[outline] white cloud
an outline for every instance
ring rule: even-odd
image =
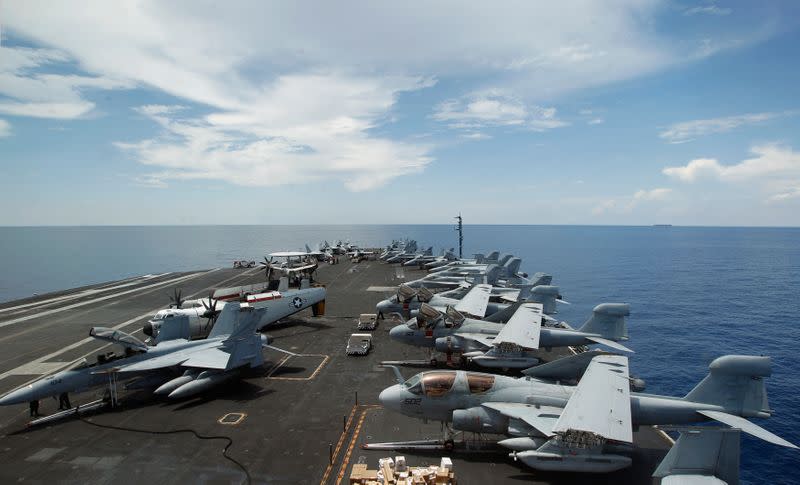
[[[399,175],[420,170],[430,161],[429,147],[375,136],[372,129],[391,120],[399,93],[430,87],[434,79],[464,81],[462,94],[500,85],[507,97],[458,98],[438,110],[445,122],[475,131],[482,126],[517,126],[542,131],[567,124],[540,101],[570,92],[651,73],[686,60],[686,50],[656,33],[651,24],[661,8],[661,0],[618,0],[613,8],[593,0],[545,3],[462,4],[419,2],[365,3],[232,2],[224,7],[191,1],[86,1],[81,4],[28,0],[3,4],[3,26],[12,36],[43,46],[58,46],[58,49],[4,50],[0,70],[11,78],[0,79],[0,88],[9,99],[0,103],[0,112],[29,116],[67,118],[86,116],[95,108],[85,91],[139,86],[170,95],[205,115],[180,116],[182,112],[153,112],[143,107],[140,113],[162,124],[164,133],[158,138],[120,143],[143,163],[164,170],[152,175],[159,180],[186,178],[219,178],[236,183],[270,184],[314,178],[313,173],[333,174],[354,189],[373,187]],[[49,69],[61,62],[80,75],[60,75]],[[15,62],[6,61],[8,50],[18,54]]]
[[[671,143],[683,143],[691,141],[698,137],[716,133],[721,133],[730,131],[740,126],[761,123],[775,118],[792,114],[791,112],[764,112],[709,119],[687,121],[673,124],[659,134],[659,137]]]
[[[11,127],[10,123],[2,119],[0,119],[0,138],[5,137],[7,137],[11,135]]]
[[[592,118],[594,119],[590,119],[587,123],[590,125],[596,125],[604,123],[605,120],[602,118]]]
[[[492,90],[482,93],[476,93],[457,99],[453,99],[445,101],[436,106],[432,117],[438,121],[447,123],[450,128],[471,130],[490,127],[515,127],[537,131],[542,131],[569,125],[556,117],[556,109],[551,107],[546,108],[533,105],[527,105],[521,100],[512,96],[506,95],[497,90]]]
[[[724,16],[728,15],[732,13],[732,9],[728,8],[720,7],[713,5],[699,6],[691,7],[684,10],[684,15],[691,16],[701,14],[709,15]]]
[[[773,195],[769,197],[768,202],[778,202],[795,199],[800,199],[800,184],[789,188],[779,193]]]
[[[164,127],[160,137],[137,142],[120,142],[117,146],[132,153],[141,163],[165,169],[139,180],[140,184],[161,188],[168,180],[213,179],[248,186],[272,186],[303,183],[319,180],[342,180],[348,189],[355,191],[374,189],[399,176],[421,171],[431,160],[427,145],[411,144],[370,136],[368,132],[392,105],[398,92],[426,85],[422,80],[408,78],[382,79],[354,79],[343,75],[331,74],[280,79],[262,93],[252,107],[241,107],[235,112],[213,113],[203,118],[181,117],[182,107],[150,105],[137,108],[138,112]]]
[[[46,71],[71,60],[67,54],[53,49],[39,49],[20,47],[0,47],[0,94],[8,99],[0,100],[0,113],[17,116],[59,119],[72,119],[86,115],[94,109],[95,105],[83,97],[83,91],[90,89],[113,89],[131,87],[131,83],[103,77],[68,74],[56,74]]]
[[[633,195],[633,199],[639,201],[643,201],[664,200],[672,191],[672,189],[666,188],[657,188],[649,190],[639,190]]]
[[[667,167],[662,170],[664,174],[685,182],[694,182],[703,178],[712,178],[727,181],[748,181],[768,177],[800,176],[800,154],[796,153],[791,149],[774,144],[754,146],[751,151],[755,158],[746,159],[734,165],[722,165],[715,159],[708,159],[704,158],[692,160],[684,166]]]
[[[666,167],[661,171],[666,175],[684,182],[692,183],[704,180],[714,180],[727,183],[739,183],[742,190],[756,189],[766,193],[768,201],[777,201],[793,199],[797,197],[797,189],[800,185],[800,153],[796,153],[792,149],[775,144],[753,146],[750,152],[755,156],[732,165],[722,165],[716,159],[704,158],[692,160],[684,166]]]
[[[631,212],[643,203],[657,202],[667,200],[672,192],[671,188],[657,188],[649,190],[640,189],[630,196],[613,197],[599,201],[591,211],[595,215],[602,215],[608,213],[626,214]]]
[[[480,132],[469,132],[471,133],[467,133],[460,135],[463,138],[471,140],[485,140],[493,138],[491,137],[493,136]]]

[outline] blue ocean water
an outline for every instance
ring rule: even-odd
[[[758,423],[796,444],[800,442],[797,419],[800,414],[800,362],[796,354],[800,308],[800,229],[780,228],[621,227],[591,226],[465,226],[465,255],[496,248],[523,257],[523,271],[551,273],[565,298],[573,304],[560,306],[559,318],[577,325],[585,320],[595,305],[604,302],[629,302],[632,306],[629,346],[637,352],[631,359],[631,372],[647,380],[648,392],[682,396],[706,375],[708,363],[717,356],[733,353],[770,355],[773,359],[773,376],[766,382],[775,416]],[[456,234],[451,225],[328,226],[62,227],[0,228],[0,301],[81,285],[151,273],[229,266],[235,258],[261,259],[267,252],[302,248],[303,244],[344,239],[367,246],[381,246],[393,238],[410,237],[439,249],[456,245]],[[742,478],[744,483],[798,483],[794,471],[800,467],[800,454],[744,436],[742,442]]]

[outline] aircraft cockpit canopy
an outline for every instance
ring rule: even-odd
[[[418,374],[407,380],[404,384],[408,391],[416,395],[421,395],[423,391],[422,390],[421,374]]]
[[[398,299],[398,301],[403,302],[407,301],[413,298],[417,293],[417,291],[405,284],[401,284],[399,287],[396,295]]]
[[[465,316],[459,312],[452,306],[448,306],[446,312],[447,317],[448,321],[452,323],[452,326],[458,326],[465,320]]]
[[[404,385],[408,391],[416,395],[424,395],[428,397],[439,397],[448,393],[452,388],[456,378],[456,372],[450,371],[433,371],[418,374],[407,380]],[[491,388],[492,381],[489,385]]]
[[[470,393],[474,394],[478,394],[486,392],[490,390],[494,384],[495,380],[495,376],[490,374],[472,373],[468,373],[467,376],[468,385]]]
[[[420,307],[417,319],[420,326],[430,327],[441,317],[441,313],[437,310],[431,306],[424,302]]]
[[[456,373],[452,371],[435,371],[423,373],[422,378],[423,389],[426,396],[431,397],[439,397],[444,395],[450,391],[455,381]]]
[[[89,333],[92,337],[118,344],[126,348],[129,348],[141,351],[147,351],[147,345],[135,337],[126,333],[121,331],[103,327],[92,327]]]
[[[434,294],[427,288],[423,286],[417,291],[417,297],[419,301],[424,302],[428,302],[433,298]]]

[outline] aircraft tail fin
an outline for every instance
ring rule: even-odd
[[[493,284],[497,282],[502,272],[502,267],[492,264],[487,267],[485,278],[485,282],[489,284]]]
[[[208,339],[227,336],[229,340],[254,334],[261,317],[266,310],[265,308],[259,309],[255,309],[246,304],[241,304],[234,302],[225,304],[210,333]]]
[[[653,474],[654,478],[662,478],[670,476],[715,476],[730,485],[737,485],[739,481],[740,441],[740,430],[734,429],[697,427],[681,430],[680,437],[661,462]]]
[[[709,372],[704,379],[691,390],[683,399],[687,401],[716,405],[721,407],[731,414],[748,417],[770,417],[770,412],[764,378],[771,376],[771,358],[764,356],[727,355],[715,359],[709,366]]]
[[[519,271],[522,262],[521,258],[511,257],[504,265],[506,273],[509,277],[516,275]]]
[[[494,313],[487,317],[483,319],[484,321],[500,323],[501,322],[507,322],[511,317],[524,302],[522,300],[518,300],[518,301],[510,305],[504,309]]]
[[[537,272],[531,277],[531,281],[530,283],[532,286],[549,285],[552,283],[552,275],[542,272]]]
[[[559,296],[559,287],[547,285],[540,285],[532,288],[527,298],[527,302],[540,303],[543,305],[543,314],[550,315],[556,313],[556,303]]]
[[[630,316],[630,305],[623,303],[605,303],[595,306],[592,315],[579,330],[580,332],[597,334],[606,339],[615,341],[620,340],[627,340],[628,337],[625,317]]]
[[[477,264],[483,264],[485,260],[486,256],[482,253],[476,253],[473,255]]]
[[[485,262],[498,262],[499,260],[500,252],[498,251],[492,251],[487,255],[485,256],[484,261]]]
[[[240,305],[235,302],[231,302],[224,305],[208,337],[210,339],[224,335],[229,335],[233,333],[238,317],[239,309]]]
[[[600,355],[609,355],[608,353],[598,350],[590,350],[588,351],[561,358],[542,364],[523,370],[521,373],[527,376],[541,378],[566,381],[577,381],[584,373],[594,357]]]
[[[285,276],[282,276],[279,280],[277,291],[282,292],[288,291],[289,287],[289,278]]]

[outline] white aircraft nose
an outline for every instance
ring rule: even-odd
[[[398,384],[390,387],[383,390],[378,396],[379,400],[384,407],[390,409],[395,410],[399,409],[400,405],[401,397],[401,391]]]
[[[406,334],[410,331],[406,324],[402,324],[394,327],[390,330],[389,335],[392,339],[399,341],[406,341]]]
[[[19,389],[7,394],[0,399],[0,406],[16,404],[27,402],[31,400],[32,385],[29,385],[21,389]]]

